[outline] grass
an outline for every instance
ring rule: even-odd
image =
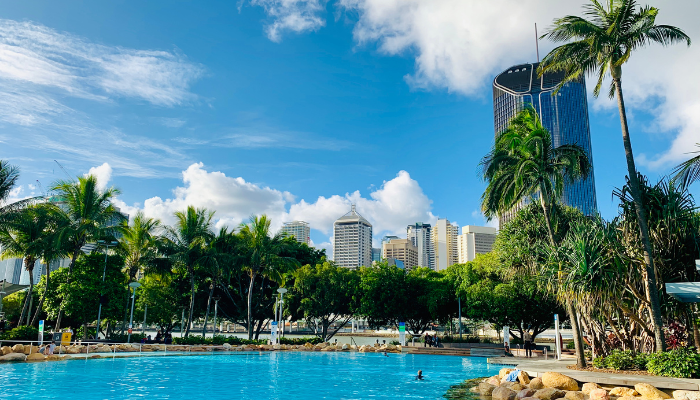
[[[443,397],[447,399],[454,400],[475,400],[480,398],[480,394],[471,392],[470,389],[479,385],[480,382],[487,378],[482,376],[481,378],[477,378],[466,380],[459,384],[451,386]]]

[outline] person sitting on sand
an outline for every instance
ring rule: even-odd
[[[424,376],[422,374],[422,370],[419,370],[417,376],[416,375],[415,380],[423,380]]]

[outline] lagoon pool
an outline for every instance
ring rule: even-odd
[[[61,399],[78,398],[82,400],[113,399],[197,399],[278,400],[335,399],[440,399],[450,386],[466,379],[496,374],[501,367],[487,364],[485,358],[401,354],[351,353],[289,352],[271,352],[267,353],[235,353],[228,355],[216,355],[76,360],[57,362],[0,364],[0,399]],[[427,378],[418,382],[413,378],[419,368]]]

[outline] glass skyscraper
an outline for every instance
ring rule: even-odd
[[[566,83],[555,96],[556,87],[564,77],[564,73],[547,73],[541,79],[537,77],[538,63],[517,65],[509,68],[496,77],[493,84],[494,114],[494,125],[496,135],[505,130],[510,120],[527,104],[531,104],[541,117],[543,126],[551,133],[554,147],[566,144],[577,144],[585,150],[592,164],[592,151],[585,80],[583,77],[578,81]],[[597,204],[593,169],[587,179],[565,185],[562,200],[564,204],[577,208],[586,215],[594,215],[597,211]],[[500,217],[501,226],[513,216],[512,212]]]

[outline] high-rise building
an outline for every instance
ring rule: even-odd
[[[394,259],[402,261],[405,267],[410,269],[418,265],[418,251],[410,239],[392,239],[382,245],[382,259]]]
[[[291,222],[285,222],[282,227],[280,231],[281,234],[287,236],[292,236],[300,243],[306,243],[308,246],[310,243],[310,228],[308,223],[303,221],[295,221]]]
[[[356,268],[362,266],[371,266],[372,262],[372,225],[364,218],[356,212],[355,205],[352,205],[351,211],[334,222],[334,251],[333,256],[335,263],[339,266],[349,268]]]
[[[460,264],[474,260],[477,254],[484,254],[490,252],[496,239],[497,232],[496,228],[467,225],[467,226],[462,227],[462,233],[459,237],[458,251]]]
[[[548,73],[539,78],[537,76],[538,63],[517,65],[509,68],[495,78],[493,85],[494,113],[494,122],[496,135],[504,131],[513,117],[528,104],[532,105],[540,116],[543,125],[550,133],[555,147],[567,144],[574,144],[582,146],[592,163],[592,151],[585,80],[583,75],[579,80],[567,83],[555,94],[556,86],[561,83],[564,77],[564,73]],[[594,215],[597,211],[597,203],[593,170],[588,178],[565,185],[562,200],[563,204],[578,208],[584,215]],[[514,213],[521,207],[522,203],[512,211],[500,216],[500,226],[514,217]]]
[[[437,272],[443,270],[454,264],[458,263],[458,241],[459,229],[457,225],[452,225],[448,219],[438,219],[437,223],[431,230],[431,240],[434,251],[434,268]]]
[[[416,223],[415,224],[407,226],[407,237],[417,249],[418,255],[418,266],[430,268],[435,268],[434,263],[434,251],[431,239],[431,224]]]
[[[372,248],[372,263],[380,262],[382,257],[382,249],[380,248]]]

